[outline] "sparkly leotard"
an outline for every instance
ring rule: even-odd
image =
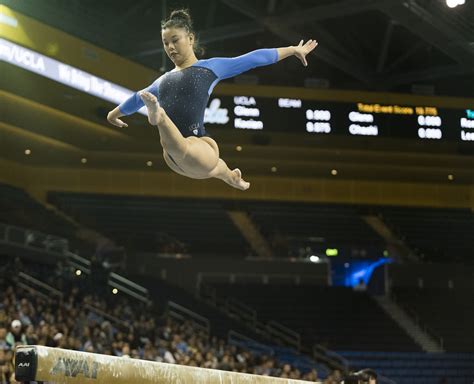
[[[203,121],[205,110],[211,93],[216,84],[221,80],[236,76],[253,68],[272,64],[278,61],[278,53],[276,49],[259,49],[235,58],[214,58],[198,61],[191,66],[182,70],[174,70],[166,73],[160,77],[148,87],[144,89],[154,94],[170,118],[178,128],[184,137],[194,136],[198,137],[207,136]],[[133,114],[145,105],[137,92],[119,106],[121,113],[125,115]]]

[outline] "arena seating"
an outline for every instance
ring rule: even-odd
[[[309,344],[317,343],[325,345],[328,349],[355,350],[388,351],[420,351],[419,347],[389,318],[368,294],[359,292],[354,292],[350,289],[342,287],[292,286],[259,285],[255,284],[241,285],[233,284],[229,285],[219,284],[213,286],[224,296],[230,296],[236,298],[257,310],[259,320],[274,320],[301,333],[302,339]]]
[[[119,244],[138,251],[156,252],[163,243],[168,243],[170,238],[176,239],[185,244],[187,251],[195,256],[202,254],[218,257],[224,252],[228,256],[243,257],[246,253],[246,243],[242,236],[230,219],[221,204],[205,200],[189,200],[148,197],[62,193],[56,192],[49,194],[49,201],[82,223],[93,228],[115,240]]]
[[[443,339],[445,351],[453,352],[474,352],[474,303],[472,291],[465,291],[457,289],[427,289],[405,288],[397,288],[392,291],[396,299],[401,305],[419,317],[420,321],[431,329]]]
[[[189,253],[194,255],[205,254],[209,256],[223,254],[242,257],[246,255],[249,248],[246,242],[227,214],[228,209],[247,211],[271,245],[276,232],[281,233],[287,238],[322,238],[324,245],[329,247],[375,249],[380,253],[384,248],[384,240],[358,216],[358,208],[347,205],[285,204],[245,202],[178,199],[130,196],[114,196],[57,192],[50,192],[49,201],[82,223],[123,243],[127,238],[130,248],[142,251],[154,251],[165,233],[164,241],[169,241],[170,237],[185,244]],[[218,234],[209,242],[209,235]],[[287,252],[277,256],[288,256]]]
[[[155,303],[160,307],[164,307],[168,301],[173,301],[209,319],[212,331],[217,337],[226,338],[230,329],[238,332],[257,341],[269,343],[271,340],[266,340],[259,334],[247,326],[227,316],[216,308],[209,305],[205,304],[183,289],[155,278],[142,276],[132,275],[130,278],[148,289]]]
[[[372,228],[361,219],[358,206],[333,204],[267,203],[245,203],[245,208],[260,228],[263,234],[270,240],[276,233],[280,233],[289,238],[320,238],[325,246],[332,247],[378,248],[380,250],[384,249],[384,241]]]
[[[92,247],[76,236],[77,226],[62,217],[46,207],[30,196],[24,190],[9,185],[0,183],[0,222],[42,232],[44,234],[57,236],[68,240],[70,249],[90,252]]]
[[[472,384],[472,379],[474,376],[474,353],[428,353],[406,352],[372,352],[350,351],[339,351],[337,352],[349,361],[351,367],[355,369],[361,368],[369,366],[376,370],[380,374],[393,380],[398,384],[434,384],[441,383],[443,378],[447,379],[447,383],[452,384]]]
[[[440,208],[391,207],[383,207],[378,209],[385,223],[395,231],[400,237],[404,238],[408,245],[419,253],[424,255],[427,260],[449,261],[463,261],[470,260],[474,247],[474,213],[468,209]]]
[[[219,340],[212,326],[210,339],[193,326],[192,319],[176,320],[164,312],[163,302],[171,299],[184,300],[180,304],[196,304],[189,293],[182,292],[164,283],[156,285],[156,281],[149,281],[157,288],[152,293],[156,298],[151,307],[123,295],[116,296],[99,291],[92,281],[88,281],[86,277],[52,276],[49,266],[25,261],[21,266],[22,270],[38,278],[45,277],[48,283],[56,282],[65,296],[64,301],[54,297],[49,298],[33,290],[25,290],[15,284],[14,275],[0,282],[0,301],[7,307],[2,309],[4,316],[0,324],[0,328],[8,328],[13,319],[21,319],[25,331],[29,323],[32,331],[26,335],[28,343],[120,356],[126,355],[147,360],[172,362],[178,364],[200,366],[230,371],[236,370],[263,375],[301,378],[312,381],[316,378],[315,364],[307,358],[297,361],[294,357],[290,363],[284,359],[278,361],[279,354],[269,355],[261,352],[253,352],[253,349],[226,343],[225,338]],[[13,347],[0,337],[0,348],[1,352],[9,350]],[[207,308],[200,303],[200,313],[205,315],[216,310]],[[103,314],[88,306],[90,304],[116,318],[104,318]],[[214,318],[221,324],[223,315],[214,315]],[[42,308],[41,312],[34,316],[34,308]],[[10,352],[6,363],[11,364],[12,355]],[[39,331],[46,327],[48,332]],[[325,376],[330,372],[323,369]],[[7,379],[12,374],[10,368]],[[286,369],[284,365],[293,364]],[[14,260],[10,257],[7,264]],[[83,324],[77,328],[77,322]],[[2,361],[0,367],[6,362]]]

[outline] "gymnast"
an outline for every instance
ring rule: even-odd
[[[291,56],[295,56],[307,67],[306,55],[315,49],[318,43],[314,40],[309,40],[304,44],[302,39],[297,46],[268,49],[259,49],[235,58],[213,58],[199,61],[196,57],[197,42],[190,15],[187,10],[175,10],[170,14],[169,18],[161,23],[161,33],[165,52],[174,64],[175,68],[161,76],[149,86],[135,94],[108,113],[107,119],[112,124],[119,127],[129,126],[119,118],[134,113],[146,105],[148,112],[148,119],[150,124],[158,127],[165,162],[176,173],[195,179],[218,178],[235,188],[246,191],[251,184],[243,180],[240,169],[230,170],[225,162],[220,158],[218,145],[207,133],[203,123],[205,110],[211,93],[216,84],[221,80],[236,76],[253,68],[272,64]]]

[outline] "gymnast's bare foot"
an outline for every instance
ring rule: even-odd
[[[165,115],[165,111],[160,106],[157,100],[156,96],[149,92],[144,91],[139,94],[141,98],[145,104],[148,110],[148,119],[150,124],[154,126],[160,125],[163,120]]]
[[[226,181],[228,184],[235,188],[242,190],[246,190],[250,187],[250,183],[243,180],[241,171],[237,168],[232,171],[231,172],[232,175],[230,179]]]

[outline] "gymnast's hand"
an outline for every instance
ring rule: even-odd
[[[120,111],[118,107],[115,108],[115,109],[109,112],[107,116],[107,120],[113,125],[119,127],[128,127],[128,125],[126,123],[119,119],[119,117],[124,116],[124,115],[120,113]]]
[[[304,66],[307,66],[306,55],[308,54],[315,49],[318,44],[319,43],[315,40],[310,39],[304,44],[303,45],[304,40],[301,40],[299,44],[297,44],[299,45],[294,47],[294,55],[301,61]]]

